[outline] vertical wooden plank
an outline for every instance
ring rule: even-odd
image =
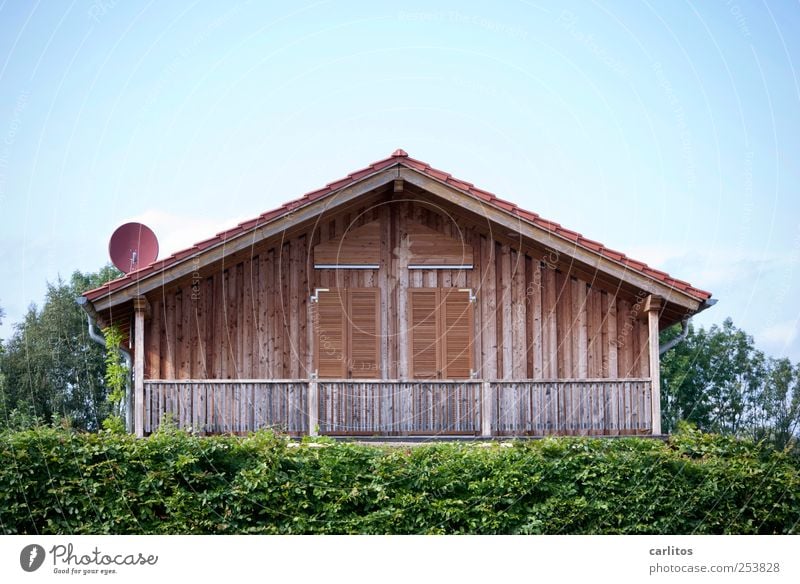
[[[607,387],[608,395],[607,404],[608,402],[608,410],[606,418],[606,426],[608,429],[608,433],[612,435],[619,435],[619,383],[615,381],[609,383]]]
[[[175,290],[174,297],[174,334],[173,338],[175,379],[181,379],[186,378],[186,374],[184,364],[184,349],[183,326],[183,298],[182,289],[179,288]]]
[[[251,257],[243,262],[242,303],[240,310],[242,319],[241,323],[242,363],[242,372],[241,377],[245,379],[251,379],[255,377],[253,373],[254,355],[253,333],[255,328],[254,321],[255,304],[253,295],[254,267],[257,262],[257,257]]]
[[[136,305],[134,321],[134,393],[134,425],[136,437],[144,437],[144,387],[145,345],[144,306]]]
[[[638,311],[639,306],[634,304],[633,309],[629,318],[631,327],[631,331],[629,336],[631,340],[631,366],[630,377],[635,377],[637,378],[641,376],[641,370],[642,348],[641,341],[639,312]]]
[[[587,348],[587,360],[586,358],[587,377],[596,379],[602,376],[602,368],[601,357],[598,357],[598,350],[600,349],[601,335],[600,323],[601,321],[601,311],[600,307],[601,295],[599,290],[595,287],[589,286],[586,293],[586,326]]]
[[[203,292],[202,300],[203,306],[203,316],[202,329],[200,333],[203,345],[203,350],[204,378],[212,378],[214,375],[214,347],[215,343],[214,318],[214,278],[210,276],[204,279],[202,288]],[[203,388],[203,396],[206,397],[206,390]]]
[[[197,403],[201,405],[198,406],[198,416],[195,422],[197,432],[202,435],[208,432],[208,421],[209,419],[208,406],[211,402],[211,400],[207,383],[196,383],[196,390],[198,398]]]
[[[533,274],[534,270],[532,258],[526,254],[524,257],[525,271],[525,329],[526,361],[525,371],[526,371],[525,379],[534,379],[534,367],[533,363],[534,359],[533,355],[535,343],[533,339],[534,333],[534,305],[532,288],[534,285],[534,278]]]
[[[573,343],[573,349],[574,355],[577,354],[577,368],[574,372],[576,377],[583,379],[588,378],[588,348],[587,325],[587,288],[585,282],[579,279],[573,279],[573,290],[575,294],[573,297],[573,316],[577,334],[572,337],[578,341]]]
[[[618,360],[618,331],[617,326],[618,322],[617,315],[617,306],[616,297],[608,294],[608,311],[606,319],[608,338],[606,345],[607,355],[607,372],[606,377],[610,379],[616,379],[619,377]]]
[[[388,203],[382,206],[383,217],[382,232],[386,233],[388,237],[382,238],[382,260],[382,269],[384,269],[386,280],[384,319],[387,336],[386,351],[387,378],[394,379],[399,379],[398,367],[399,357],[399,346],[398,321],[405,318],[405,313],[400,311],[398,307],[398,271],[396,253],[399,247],[396,204]],[[390,408],[394,408],[394,398]],[[384,223],[387,229],[383,231]]]
[[[482,267],[480,257],[480,239],[474,228],[469,228],[468,233],[468,242],[472,249],[474,266],[472,270],[465,270],[465,277],[464,286],[470,288],[477,297],[474,309],[473,328],[473,356],[474,370],[476,378],[484,378],[484,372],[482,354],[483,354],[482,315],[482,295],[479,290],[482,271]]]
[[[258,268],[254,290],[257,318],[255,341],[257,345],[257,377],[261,379],[269,378],[269,352],[268,333],[269,329],[268,322],[268,309],[273,300],[268,296],[267,287],[267,275],[270,268],[266,252],[262,251],[258,258]],[[257,390],[263,398],[263,386]]]
[[[409,287],[408,252],[408,203],[400,203],[397,215],[398,244],[394,251],[395,263],[397,274],[397,294],[398,350],[399,355],[398,372],[398,378],[407,379],[411,377],[409,369],[409,343],[407,293]],[[410,411],[403,414],[410,416]]]
[[[609,345],[608,325],[609,303],[608,295],[605,291],[601,291],[599,304],[600,320],[598,336],[599,340],[599,346],[596,350],[600,360],[599,367],[599,377],[606,379],[610,376],[608,374],[609,368],[609,353],[608,349]]]
[[[192,281],[192,285],[188,288],[190,313],[189,316],[189,336],[191,349],[190,354],[189,373],[189,377],[193,379],[201,379],[206,377],[203,339],[201,333],[202,323],[205,317],[203,309],[202,294],[202,280],[197,279]]]
[[[389,219],[389,206],[384,204],[378,210],[378,218],[380,225],[380,233],[384,236],[380,237],[380,257],[377,281],[380,292],[379,309],[381,328],[378,332],[380,336],[380,376],[383,380],[389,377],[389,333],[388,326],[391,316],[389,310],[389,278],[388,274],[389,266],[389,246],[390,242]],[[386,414],[385,408],[386,400],[382,400],[382,415]]]
[[[224,317],[226,310],[226,305],[224,293],[224,272],[221,268],[215,272],[213,279],[213,307],[212,332],[210,336],[213,342],[212,352],[212,367],[213,372],[212,377],[216,379],[222,379],[224,375],[224,371],[223,362],[225,350],[225,343],[227,330],[224,326]],[[215,394],[212,390],[212,401]]]
[[[591,434],[592,424],[592,409],[593,405],[592,400],[593,396],[592,383],[588,382],[582,382],[579,384],[581,387],[581,435],[586,435]]]
[[[636,414],[633,398],[633,391],[632,382],[624,382],[624,400],[625,426],[626,434],[630,434],[634,426],[633,422]]]
[[[230,342],[230,319],[229,296],[231,293],[231,269],[228,268],[223,270],[220,276],[219,299],[216,301],[218,314],[216,331],[219,335],[219,379],[231,379],[232,373]],[[217,392],[221,398],[223,396]]]
[[[566,430],[568,421],[567,417],[568,413],[567,402],[567,388],[565,383],[559,382],[553,382],[554,392],[553,399],[556,400],[555,409],[555,423],[554,428],[556,434],[566,434]]]
[[[239,369],[238,354],[237,350],[239,346],[238,339],[237,313],[242,304],[238,301],[238,280],[237,275],[238,271],[237,266],[233,266],[226,271],[226,291],[227,295],[226,302],[225,322],[227,331],[227,356],[227,369],[225,377],[229,379],[239,379]]]
[[[235,304],[233,307],[233,311],[235,318],[235,333],[233,337],[235,340],[236,379],[241,379],[246,378],[247,374],[245,370],[246,356],[246,331],[245,314],[246,312],[244,299],[245,293],[245,277],[244,262],[241,262],[236,265],[235,298]]]
[[[182,384],[182,394],[183,398],[182,405],[182,414],[181,427],[184,429],[188,429],[192,428],[194,416],[193,415],[194,405],[193,398],[194,400],[193,384],[187,384]]]
[[[512,249],[511,256],[511,288],[509,297],[511,301],[511,346],[512,366],[511,377],[516,380],[528,378],[527,369],[527,337],[526,332],[527,310],[525,298],[525,256]]]
[[[629,303],[625,300],[618,297],[617,304],[617,354],[619,378],[625,378],[630,377],[630,368],[631,364],[630,359],[631,350],[630,337],[630,323],[627,317],[629,313],[630,307]]]
[[[160,341],[161,335],[162,306],[161,301],[156,299],[151,302],[151,313],[150,328],[146,344],[148,348],[146,359],[148,373],[146,378],[153,379],[160,379],[161,357]]]
[[[483,380],[480,386],[481,390],[480,397],[480,412],[481,436],[486,437],[492,437],[492,429],[491,425],[492,415],[491,407],[492,401],[492,395],[491,384],[488,380]]]
[[[484,326],[484,333],[487,339],[487,353],[484,358],[488,379],[493,380],[500,378],[498,339],[498,331],[497,327],[499,294],[497,286],[497,272],[496,268],[497,258],[497,250],[494,240],[487,237],[484,241],[484,249],[482,255],[482,260],[486,267],[486,274],[484,279],[485,295],[487,300]]]
[[[654,296],[650,296],[647,303],[648,331],[648,347],[649,351],[648,370],[651,386],[647,394],[650,400],[649,408],[652,432],[653,435],[661,435],[660,380],[659,328],[659,314],[661,307],[661,298]]]
[[[592,326],[592,335],[590,339],[591,345],[591,354],[593,362],[589,377],[596,378],[600,378],[605,377],[604,372],[604,351],[603,353],[604,340],[607,340],[603,333],[604,329],[604,318],[607,310],[604,306],[604,293],[598,288],[593,286],[591,291],[592,295]]]
[[[144,394],[144,406],[143,421],[144,427],[143,429],[144,433],[149,433],[153,430],[151,426],[153,402],[152,398],[153,388],[152,382],[143,382]]]
[[[188,308],[184,311],[184,299],[183,288],[176,290],[175,297],[175,343],[176,379],[185,379],[189,377],[189,373],[187,370],[187,358],[188,340],[186,335],[188,327],[186,321],[188,321]]]
[[[176,363],[176,333],[175,294],[174,290],[166,294],[165,312],[164,341],[161,346],[166,346],[166,362],[162,364],[162,370],[164,379],[175,379]]]
[[[277,272],[277,261],[274,247],[266,252],[266,263],[262,275],[264,280],[265,294],[265,320],[266,350],[266,378],[271,379],[280,378],[276,366],[276,312],[279,300],[276,295],[275,280],[275,276]],[[273,391],[271,387],[270,391],[272,396]]]
[[[558,271],[556,277],[558,293],[556,304],[558,339],[558,354],[557,377],[562,379],[577,377],[573,372],[573,352],[572,347],[573,343],[572,316],[572,286],[570,277]]]
[[[649,341],[650,335],[647,315],[645,313],[644,318],[637,319],[637,331],[639,335],[638,349],[638,356],[639,366],[638,377],[645,378],[650,377],[650,345]],[[656,343],[658,338],[658,332],[656,327]]]
[[[253,401],[254,423],[254,429],[257,430],[264,427],[265,411],[264,413],[265,397],[265,384],[261,382],[253,383]]]
[[[179,362],[180,366],[179,379],[190,379],[193,373],[192,369],[193,359],[193,343],[197,340],[192,337],[194,318],[194,308],[191,297],[191,285],[187,284],[181,288],[181,318],[179,330],[182,339],[178,346],[180,350],[180,357]]]
[[[542,372],[543,378],[551,380],[556,378],[558,374],[558,354],[561,349],[558,342],[556,302],[556,274],[554,270],[541,264],[539,268],[542,275],[542,313],[543,317],[542,336]]]
[[[291,294],[291,264],[291,244],[287,242],[282,245],[279,270],[280,274],[276,283],[279,287],[280,299],[280,307],[278,335],[281,349],[280,358],[280,375],[282,379],[292,378],[291,372],[292,364],[292,341],[290,320]],[[294,387],[290,385],[290,393],[294,398]]]
[[[513,375],[513,360],[512,349],[513,345],[512,316],[512,308],[511,251],[508,245],[501,245],[498,259],[500,284],[498,288],[501,294],[499,302],[501,302],[500,313],[501,319],[499,325],[501,331],[502,347],[501,355],[502,365],[502,379],[511,379]]]
[[[291,241],[290,253],[289,278],[290,293],[289,291],[289,327],[290,349],[289,360],[290,364],[288,373],[290,378],[295,379],[299,378],[300,374],[300,363],[304,356],[300,354],[300,324],[299,320],[300,300],[300,263],[301,243],[300,238],[296,238]]]
[[[305,339],[303,369],[301,376],[305,378],[311,378],[314,370],[313,362],[314,356],[314,324],[312,320],[313,311],[310,297],[314,290],[313,245],[314,247],[317,235],[307,235],[302,264],[301,287],[301,327],[304,332],[303,338]]]
[[[541,263],[537,260],[529,260],[530,266],[530,277],[528,285],[528,291],[530,303],[530,311],[529,318],[531,333],[529,337],[532,355],[531,364],[531,375],[533,379],[540,380],[544,378],[543,318],[543,285]]]

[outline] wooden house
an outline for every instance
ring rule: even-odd
[[[129,337],[134,360],[134,413],[136,434],[148,435],[169,415],[182,427],[205,433],[244,432],[269,425],[294,435],[434,435],[661,434],[658,331],[709,307],[711,295],[413,158],[400,149],[390,157],[85,294],[84,308],[102,325],[117,323]]]

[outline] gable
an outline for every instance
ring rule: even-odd
[[[517,206],[408,156],[405,152],[399,150],[390,157],[375,163],[342,179],[229,230],[84,294],[97,310],[106,310],[182,278],[189,278],[198,268],[203,268],[239,252],[244,253],[256,243],[282,234],[369,194],[395,185],[395,190],[405,182],[418,187],[440,200],[447,201],[459,208],[478,214],[508,230],[552,248],[564,258],[573,258],[599,274],[662,297],[677,309],[690,314],[708,307],[711,294],[619,253]],[[417,249],[436,246],[431,235],[420,231],[413,243]],[[450,243],[443,244],[442,260],[448,262],[456,260],[455,247]],[[373,258],[368,251],[365,256],[355,259],[365,264]],[[329,260],[331,247],[322,250]]]

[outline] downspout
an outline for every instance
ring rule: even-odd
[[[125,398],[119,406],[119,414],[124,415],[127,432],[132,432],[133,428],[132,411],[133,411],[131,402],[132,394],[130,387],[131,382],[130,377],[132,373],[132,357],[130,352],[120,347],[119,352],[123,358],[128,369],[129,374],[126,376],[125,393]],[[88,303],[87,299],[81,296],[76,299],[77,303],[86,312],[88,333],[90,338],[99,345],[106,347],[106,339],[95,330],[95,316],[93,316],[94,311]]]
[[[687,338],[689,330],[689,324],[691,317],[687,317],[681,321],[681,331],[678,336],[659,346],[659,356],[664,354]],[[718,299],[708,299],[700,307],[696,314],[716,304]]]
[[[690,316],[681,321],[681,330],[680,334],[676,337],[665,343],[659,346],[659,356],[661,356],[684,340],[688,337],[689,327]]]

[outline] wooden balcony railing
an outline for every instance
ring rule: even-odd
[[[199,433],[243,433],[267,426],[292,435],[314,434],[358,436],[469,435],[495,436],[568,434],[581,435],[651,434],[652,429],[651,383],[649,379],[597,380],[517,381],[273,380],[147,380],[144,384],[144,433],[152,433],[167,418],[182,428],[190,428]]]

